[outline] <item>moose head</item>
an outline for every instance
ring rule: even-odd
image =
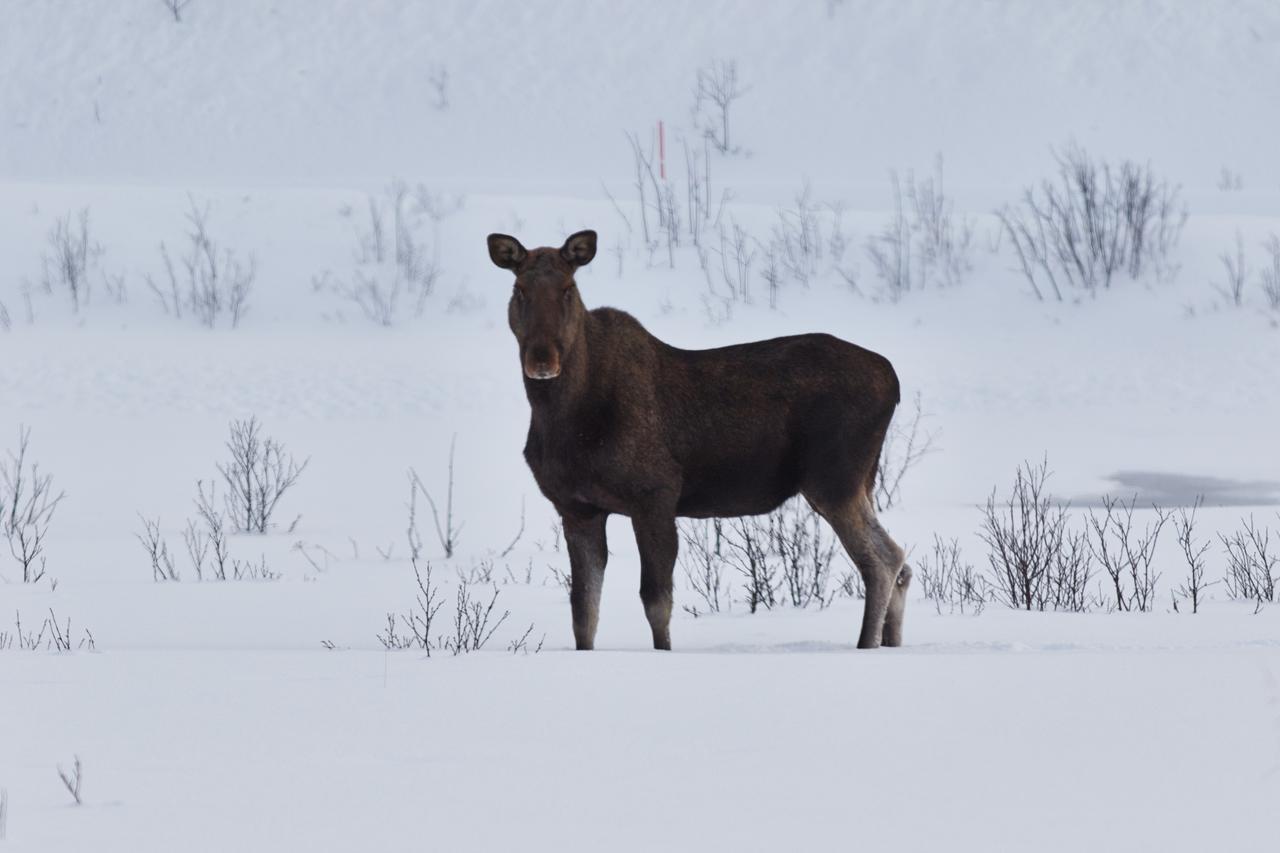
[[[518,342],[524,376],[532,380],[554,380],[560,375],[563,362],[581,336],[586,310],[579,296],[574,278],[574,271],[590,262],[596,254],[597,234],[590,229],[571,234],[561,248],[538,248],[528,251],[516,238],[503,234],[490,234],[487,239],[490,258],[496,266],[515,272],[515,282],[508,310],[509,325]]]

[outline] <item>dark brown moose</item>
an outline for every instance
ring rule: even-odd
[[[516,274],[507,318],[518,343],[531,419],[524,455],[540,488],[561,516],[572,572],[570,599],[577,649],[593,649],[606,557],[606,518],[613,513],[631,518],[641,560],[640,593],[656,649],[670,649],[673,571],[678,549],[677,517],[727,517],[768,513],[799,492],[833,528],[864,579],[866,600],[858,648],[901,645],[905,595],[912,575],[902,551],[877,521],[872,496],[881,447],[900,395],[898,379],[888,359],[826,334],[807,334],[705,350],[681,350],[656,339],[631,315],[609,307],[586,310],[575,283],[574,272],[596,256],[597,234],[588,230],[572,234],[561,247],[528,249],[510,235],[490,234],[487,245],[493,263]]]

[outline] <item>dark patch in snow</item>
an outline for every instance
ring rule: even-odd
[[[1126,498],[1136,494],[1139,506],[1157,505],[1163,507],[1191,506],[1202,495],[1205,506],[1261,506],[1280,505],[1280,482],[1268,480],[1249,481],[1165,472],[1143,471],[1121,471],[1107,476],[1118,486],[1107,493]],[[1100,496],[1086,496],[1072,500],[1076,506],[1100,506]]]

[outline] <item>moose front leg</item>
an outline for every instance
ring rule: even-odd
[[[673,599],[673,572],[678,550],[678,534],[674,515],[634,516],[633,525],[641,561],[641,577],[640,594],[651,629],[655,649],[671,650],[670,623]]]
[[[606,535],[607,513],[592,515],[562,514],[563,527],[571,568],[570,598],[576,646],[578,650],[593,650],[598,621],[599,605],[608,553]]]

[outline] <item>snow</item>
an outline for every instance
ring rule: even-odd
[[[567,600],[549,567],[568,568],[551,513],[519,456],[529,415],[504,310],[510,276],[488,263],[483,235],[504,230],[534,247],[589,226],[601,232],[601,255],[578,276],[586,303],[624,308],[673,345],[705,347],[803,331],[827,331],[888,355],[939,437],[883,523],[918,556],[941,534],[983,566],[977,506],[1026,459],[1049,458],[1052,492],[1085,507],[1116,487],[1202,477],[1265,485],[1200,509],[1203,536],[1232,532],[1246,515],[1277,528],[1280,333],[1253,280],[1239,310],[1212,287],[1239,230],[1253,271],[1280,219],[1273,94],[1280,12],[1269,2],[1029,2],[616,3],[193,2],[177,24],[159,2],[29,2],[0,8],[0,287],[13,328],[0,327],[0,451],[30,426],[32,455],[68,495],[51,524],[47,581],[27,586],[0,550],[0,631],[16,611],[31,629],[51,611],[94,634],[96,652],[0,651],[0,787],[9,793],[3,850],[355,850],[406,843],[441,850],[833,849],[887,843],[906,849],[1271,849],[1280,783],[1280,609],[1230,601],[1219,585],[1201,614],[1169,613],[1168,594],[1185,572],[1168,530],[1159,548],[1160,602],[1152,614],[940,613],[913,591],[903,649],[854,650],[862,603],[842,599],[826,610],[675,614],[672,654],[653,653],[638,596],[638,562],[627,519],[610,519],[610,557],[596,653],[573,654]],[[726,217],[763,236],[806,181],[818,203],[840,206],[859,293],[831,272],[783,287],[774,311],[757,281],[754,305],[714,301],[692,248],[648,257],[603,191],[607,187],[638,227],[628,132],[666,121],[673,176],[682,187],[695,70],[713,58],[734,58],[751,91],[733,109],[743,156],[712,159],[713,198],[731,188]],[[1049,149],[1074,139],[1101,155],[1139,159],[1181,185],[1190,212],[1172,281],[1122,281],[1098,298],[1039,304],[1021,279],[991,212],[1053,169]],[[196,582],[180,538],[199,481],[214,478],[230,420],[253,415],[309,465],[268,536],[233,536],[236,557],[267,560],[278,582]],[[440,500],[456,434],[454,510],[464,526],[457,555],[444,560],[427,519],[421,526],[450,610],[457,574],[492,559],[507,620],[484,652],[460,657],[383,649],[374,634],[414,600],[405,534],[410,465]],[[389,330],[313,283],[323,273],[349,277],[368,202],[398,177],[463,206],[418,236],[439,251],[441,277],[420,318],[407,307]],[[958,208],[975,223],[975,268],[958,287],[883,300],[861,246],[887,219],[889,169],[926,175],[940,152]],[[234,331],[166,316],[144,281],[163,272],[159,243],[181,252],[190,198],[210,207],[210,233],[258,269],[247,319]],[[91,304],[75,314],[64,297],[34,292],[53,219],[84,207],[103,251],[99,271],[125,279],[128,302],[115,305],[95,277]],[[184,579],[155,584],[139,542],[140,516],[159,519]],[[56,775],[80,756],[86,803],[75,808]],[[449,69],[448,109],[432,108],[431,73]],[[1242,191],[1216,188],[1223,167],[1242,175]],[[532,624],[530,654],[503,651]],[[1225,561],[1215,540],[1208,571],[1219,579]],[[677,605],[696,603],[677,568]]]

